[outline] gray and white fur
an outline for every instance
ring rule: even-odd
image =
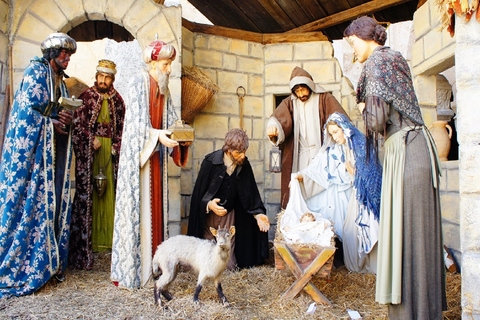
[[[194,296],[194,302],[198,302],[198,297],[204,283],[207,278],[213,279],[219,297],[222,303],[228,304],[228,301],[223,292],[219,278],[226,267],[230,257],[231,247],[231,240],[235,233],[235,227],[233,226],[229,229],[223,228],[219,229],[209,228],[216,239],[216,243],[212,241],[184,235],[178,235],[168,239],[158,246],[152,262],[152,273],[155,281],[154,288],[155,305],[162,305],[160,293],[168,300],[172,300],[173,296],[168,290],[168,286],[176,278],[177,268],[179,265],[191,267],[198,276],[197,285]]]

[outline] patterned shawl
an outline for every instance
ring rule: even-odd
[[[366,61],[359,79],[357,87],[357,103],[365,102],[367,97],[375,96],[380,98],[397,110],[401,114],[420,126],[424,124],[416,96],[414,90],[412,79],[409,67],[406,61],[399,52],[392,50],[388,47],[377,47],[372,53]]]
[[[335,143],[327,129],[328,123],[332,121],[336,123],[343,131],[344,135],[349,147],[353,151],[355,159],[355,173],[354,186],[357,191],[357,200],[369,209],[368,210],[373,212],[376,219],[379,220],[381,192],[382,169],[377,156],[373,149],[367,150],[365,137],[348,119],[345,115],[335,112],[327,120],[324,127],[324,143],[320,152],[332,147]]]

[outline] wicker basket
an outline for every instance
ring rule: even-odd
[[[219,89],[217,85],[211,80],[197,67],[182,67],[182,95],[181,99],[182,103],[182,107],[181,118],[187,123],[192,123],[195,115],[203,109],[208,102]]]

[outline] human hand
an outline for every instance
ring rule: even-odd
[[[303,178],[302,174],[298,173],[295,178],[300,182],[303,182]]]
[[[59,121],[65,125],[65,126],[70,125],[73,119],[73,113],[70,111],[66,109],[62,109],[58,115],[59,119]]]
[[[56,132],[63,135],[68,135],[68,132],[66,130],[66,125],[61,122],[55,119],[52,119],[53,125]]]
[[[346,161],[345,164],[347,171],[352,175],[356,174],[355,173],[355,170],[354,165],[353,167],[350,161]]]
[[[171,135],[171,132],[167,130],[159,130],[159,140],[164,146],[172,148],[179,145],[180,144],[176,141],[169,138],[168,135]]]
[[[257,221],[258,226],[261,232],[266,232],[269,230],[270,226],[269,217],[264,214],[258,214],[254,216]]]
[[[209,210],[213,211],[216,215],[221,216],[223,216],[227,214],[228,213],[226,209],[218,204],[220,201],[220,199],[218,198],[212,199],[214,200],[209,201],[208,206]]]
[[[184,142],[179,142],[179,145],[182,146],[188,147],[189,146],[194,142],[192,141],[182,141]]]
[[[93,149],[96,150],[97,150],[101,147],[101,143],[99,139],[96,137],[94,137],[93,145]]]
[[[365,103],[361,102],[363,103],[359,103],[358,102],[357,107],[362,115],[365,108]]]
[[[277,127],[273,126],[271,126],[267,128],[267,135],[271,141],[276,142],[276,141],[278,137],[278,131]]]

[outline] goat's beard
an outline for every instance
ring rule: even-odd
[[[157,76],[157,83],[159,87],[160,93],[160,94],[165,95],[168,91],[168,87],[169,77],[170,73],[168,72],[163,73],[160,69],[158,69],[156,70]]]

